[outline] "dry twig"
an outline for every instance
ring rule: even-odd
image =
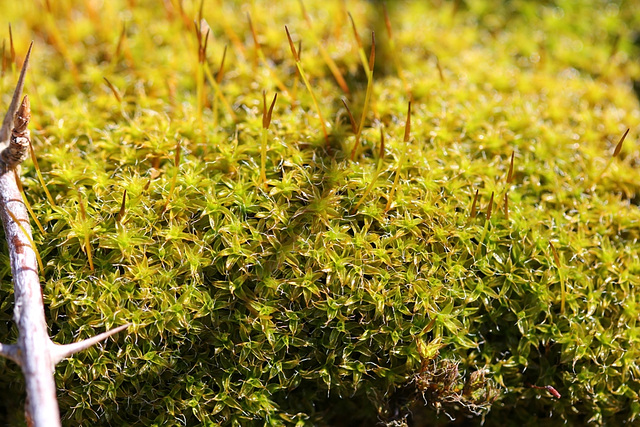
[[[26,414],[28,425],[39,426],[61,426],[53,373],[55,365],[62,360],[126,328],[127,324],[80,342],[61,346],[52,342],[48,335],[41,289],[38,273],[37,254],[32,240],[28,212],[20,191],[18,171],[21,163],[29,156],[30,134],[27,128],[30,120],[30,104],[27,95],[18,106],[23,89],[32,46],[30,46],[24,62],[12,100],[0,130],[0,217],[2,221],[8,245],[15,294],[14,317],[19,333],[17,344],[0,344],[0,355],[12,360],[20,366],[24,374],[27,394]]]

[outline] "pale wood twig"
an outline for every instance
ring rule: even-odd
[[[0,217],[2,221],[8,245],[15,295],[14,317],[18,330],[18,339],[16,344],[0,344],[0,355],[17,363],[22,369],[24,375],[27,394],[25,411],[28,425],[39,427],[57,427],[61,425],[53,373],[55,365],[63,359],[96,343],[124,329],[129,325],[124,325],[77,343],[66,345],[58,345],[52,342],[48,334],[41,288],[39,280],[36,250],[34,246],[28,212],[20,190],[18,173],[21,164],[28,156],[31,141],[28,126],[31,115],[29,99],[26,95],[18,106],[22,93],[32,47],[31,45],[27,54],[8,110],[0,130]]]

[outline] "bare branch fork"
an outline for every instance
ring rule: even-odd
[[[61,345],[55,344],[48,336],[41,288],[39,280],[37,259],[33,243],[29,218],[18,184],[20,165],[28,156],[30,143],[30,134],[27,128],[30,118],[30,104],[27,96],[19,103],[22,93],[33,42],[29,48],[9,107],[0,129],[0,217],[2,221],[9,250],[15,297],[14,317],[19,333],[18,342],[14,344],[0,344],[0,355],[12,360],[21,367],[24,375],[27,393],[27,402],[25,410],[28,424],[36,426],[61,426],[53,373],[56,364],[75,353],[85,349],[128,327],[128,323],[88,339],[73,344]]]

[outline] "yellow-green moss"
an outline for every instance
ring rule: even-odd
[[[304,20],[298,2],[204,0],[201,14],[211,28],[206,59],[215,78],[225,46],[229,46],[220,88],[238,118],[235,122],[200,68],[194,20],[199,23],[199,1],[73,1],[35,2],[4,2],[3,16],[12,26],[16,57],[11,59],[7,29],[0,92],[6,106],[29,40],[36,40],[26,90],[32,100],[34,148],[55,206],[49,202],[30,161],[22,168],[26,194],[46,232],[34,236],[45,265],[41,280],[53,340],[64,344],[127,321],[135,323],[128,334],[62,362],[55,376],[65,425],[299,424],[342,425],[404,422],[410,408],[418,424],[447,420],[443,413],[493,425],[619,423],[637,420],[640,410],[639,297],[635,294],[640,275],[639,149],[640,111],[632,82],[640,79],[640,48],[633,43],[640,21],[632,1],[511,1],[501,5],[482,0],[387,3],[395,49],[391,49],[380,2],[305,0],[312,26]],[[347,13],[351,13],[368,53],[371,30],[377,32],[373,94],[356,161],[348,160],[355,140],[341,97],[346,97],[356,119],[361,116],[367,83]],[[0,389],[4,403],[0,415],[9,423],[20,423],[21,373],[11,362],[1,361]],[[8,255],[1,253],[0,341],[11,342],[15,335]],[[302,39],[301,61],[331,133],[329,150],[309,92],[299,78],[283,26],[287,24],[296,45]],[[260,178],[262,92],[279,94],[269,131],[265,189]],[[314,41],[321,41],[343,74],[352,94],[342,93]],[[413,97],[412,138],[403,144],[407,102]],[[400,158],[408,152],[389,211],[385,210]],[[196,78],[203,79],[205,105],[199,122]],[[621,152],[607,167],[615,146],[626,128],[632,128]],[[265,60],[258,57],[248,23],[250,14]],[[378,175],[380,126],[386,137],[386,147]],[[506,183],[512,152],[515,156],[513,182]],[[355,213],[354,209],[375,176],[377,181]],[[534,387],[554,386],[562,398]],[[94,271],[90,269],[86,251],[92,251]],[[470,210],[477,189],[476,217]],[[124,217],[118,217],[126,189]]]

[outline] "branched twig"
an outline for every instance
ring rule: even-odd
[[[27,209],[20,190],[19,173],[20,164],[28,157],[31,142],[28,127],[31,115],[29,99],[26,95],[18,107],[24,84],[25,74],[28,67],[32,44],[27,54],[8,110],[0,130],[0,218],[3,224],[9,251],[15,298],[14,317],[19,333],[17,344],[0,344],[0,355],[13,360],[21,367],[24,375],[27,394],[25,411],[28,425],[37,427],[46,426],[56,427],[61,425],[53,373],[54,365],[63,359],[96,343],[126,328],[128,324],[119,327],[78,343],[60,346],[53,343],[48,335],[41,289],[38,273],[37,253],[33,242]]]
[[[18,101],[21,96],[29,57],[29,53],[25,60],[11,104],[0,133],[3,138],[2,144],[4,148],[0,154],[0,216],[2,220],[8,245],[14,285],[15,304],[14,317],[19,333],[15,354],[24,374],[28,401],[26,411],[30,420],[37,426],[51,425],[56,426],[60,425],[58,405],[55,397],[55,384],[52,373],[52,367],[48,349],[50,341],[44,316],[44,308],[38,274],[37,260],[34,249],[27,236],[31,234],[28,214],[19,189],[14,171],[20,165],[15,163],[20,158],[15,156],[20,148],[16,144],[16,134],[21,138],[30,139],[27,131],[28,117],[22,117],[26,112],[28,101],[23,101],[18,116]]]

